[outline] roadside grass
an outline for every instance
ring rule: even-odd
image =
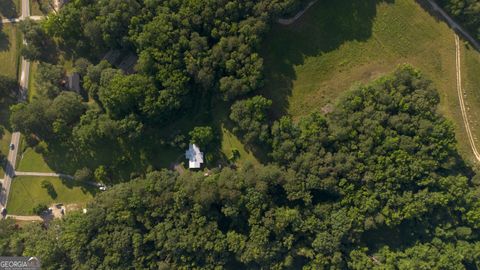
[[[39,153],[35,152],[33,148],[27,147],[24,152],[20,154],[21,156],[17,166],[16,170],[24,172],[54,172],[48,165],[43,156]]]
[[[32,16],[40,16],[47,15],[52,9],[50,5],[49,4],[49,0],[29,0],[30,2],[30,11]]]
[[[0,3],[0,17],[3,18],[14,18],[19,17],[21,6],[20,0],[1,0]]]
[[[41,203],[45,204],[48,206],[54,203],[59,203],[68,204],[72,203],[81,204],[86,204],[91,200],[97,191],[95,187],[86,185],[70,180],[62,179],[55,177],[39,177],[21,176],[19,177],[15,177],[12,183],[7,209],[9,214],[22,215],[31,215],[33,207]],[[49,192],[40,185],[44,181],[50,182],[54,188],[54,192]]]
[[[443,115],[453,122],[460,151],[468,160],[473,161],[473,157],[464,128],[456,92],[455,49],[454,34],[447,25],[433,17],[414,1],[405,0],[376,1],[372,0],[360,1],[338,0],[340,1],[319,1],[296,22],[289,26],[274,25],[263,42],[262,51],[265,61],[266,87],[260,92],[274,101],[274,117],[288,114],[297,119],[314,111],[320,111],[336,103],[339,96],[359,83],[365,83],[393,71],[398,65],[406,63],[415,66],[428,78],[432,80],[434,86],[438,89],[441,99],[439,110]],[[480,84],[471,78],[470,83],[478,89]],[[474,108],[480,110],[480,105]]]
[[[37,95],[37,91],[35,82],[35,78],[38,66],[38,63],[36,62],[31,62],[30,65],[30,69],[28,87],[28,100],[31,101]]]
[[[21,33],[15,25],[9,24],[5,24],[2,26],[0,26],[1,31],[0,32],[0,74],[8,76],[16,79],[18,76],[18,68],[20,60],[20,56],[19,54],[21,46]]]
[[[16,80],[18,79],[20,57],[19,53],[21,45],[21,36],[20,32],[15,25],[5,24],[0,27],[0,74],[5,75]],[[4,131],[3,136],[0,137],[0,153],[6,157],[9,151],[9,146],[11,139],[11,132],[12,132],[9,121],[10,111],[9,107],[11,106],[12,102],[9,98],[5,98],[0,101],[0,126]],[[3,178],[4,174],[4,169],[5,163],[0,164],[0,178]],[[0,13],[2,9],[1,5],[6,5],[3,1],[0,5]]]

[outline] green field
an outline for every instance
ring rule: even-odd
[[[96,189],[95,187],[85,186],[70,180],[66,180],[53,177],[25,177],[16,177],[12,182],[11,190],[7,207],[9,214],[26,215],[32,214],[32,208],[40,203],[43,203],[49,206],[54,203],[58,203],[69,204],[74,203],[83,205],[92,199]],[[41,183],[45,180],[49,182],[54,186],[54,194],[49,194],[46,189],[42,188]]]
[[[20,0],[1,0],[0,3],[0,17],[5,18],[14,18],[19,17],[21,7],[20,6]]]
[[[262,93],[274,101],[275,116],[290,114],[296,119],[313,111],[327,112],[330,105],[335,103],[338,97],[358,83],[365,83],[393,71],[399,64],[408,63],[420,69],[439,91],[441,98],[440,111],[454,123],[460,150],[464,156],[473,162],[473,156],[470,150],[464,129],[456,94],[455,49],[454,34],[447,25],[433,17],[414,1],[406,0],[384,1],[358,1],[341,0],[337,1],[318,1],[301,19],[289,26],[275,25],[268,34],[262,48],[266,69],[266,86]],[[471,84],[473,88],[479,90],[478,76],[472,75],[465,83]],[[473,71],[479,67],[480,63],[471,63]],[[474,57],[478,57],[478,53],[470,52]]]
[[[31,148],[27,148],[21,155],[17,168],[18,171],[27,172],[53,172],[53,170],[49,167],[41,154],[37,153]]]

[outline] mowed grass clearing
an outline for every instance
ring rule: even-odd
[[[33,207],[41,203],[49,206],[54,203],[58,203],[69,204],[73,203],[83,205],[92,200],[96,191],[95,187],[83,185],[80,183],[70,180],[61,179],[56,177],[38,177],[23,176],[19,177],[15,177],[12,183],[7,209],[9,214],[22,215],[31,215]],[[45,188],[42,188],[41,183],[44,181],[50,182],[54,188],[54,194],[49,194]]]
[[[480,54],[469,46],[464,45],[461,49],[462,69],[462,75],[465,105],[467,110],[468,118],[477,148],[480,147],[480,84]]]
[[[261,93],[274,100],[274,112],[276,117],[289,113],[295,120],[314,111],[324,111],[328,105],[334,104],[339,96],[359,83],[366,83],[392,71],[400,64],[410,64],[421,70],[427,78],[431,79],[438,90],[441,98],[439,111],[454,123],[457,138],[460,150],[470,161],[474,161],[463,125],[456,92],[455,51],[454,33],[447,25],[433,17],[414,1],[407,0],[375,1],[358,1],[341,0],[337,1],[319,1],[295,23],[289,26],[275,25],[266,37],[262,48],[266,69],[266,86]],[[469,78],[471,85],[480,86],[474,79]],[[479,53],[470,52],[475,55]]]
[[[27,172],[53,172],[53,171],[48,165],[44,158],[41,154],[34,151],[34,149],[30,148],[26,148],[26,150],[22,153],[18,163],[17,168],[18,171]]]

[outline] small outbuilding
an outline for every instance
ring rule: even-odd
[[[186,152],[186,157],[189,161],[189,168],[192,169],[196,169],[200,168],[202,163],[204,162],[203,158],[203,154],[200,150],[198,146],[194,144],[190,144],[189,147],[189,148]]]
[[[80,93],[81,88],[80,85],[80,74],[75,72],[68,76],[68,89],[75,92]]]

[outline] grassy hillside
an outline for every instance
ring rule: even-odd
[[[300,20],[289,26],[275,25],[268,35],[262,48],[266,66],[266,86],[262,93],[274,100],[276,117],[287,113],[297,118],[313,111],[328,111],[329,104],[335,103],[337,97],[357,83],[367,82],[393,70],[398,64],[407,63],[414,65],[433,81],[440,93],[441,99],[440,111],[454,123],[461,151],[472,162],[473,156],[467,143],[467,138],[464,131],[455,88],[456,77],[455,68],[455,50],[454,33],[442,22],[433,17],[414,1],[407,0],[383,1],[358,1],[341,0],[337,1],[318,1]],[[474,86],[480,86],[479,78],[471,75],[466,82]],[[472,70],[480,67],[479,63],[470,63]],[[478,57],[478,53],[470,52],[474,57]]]

